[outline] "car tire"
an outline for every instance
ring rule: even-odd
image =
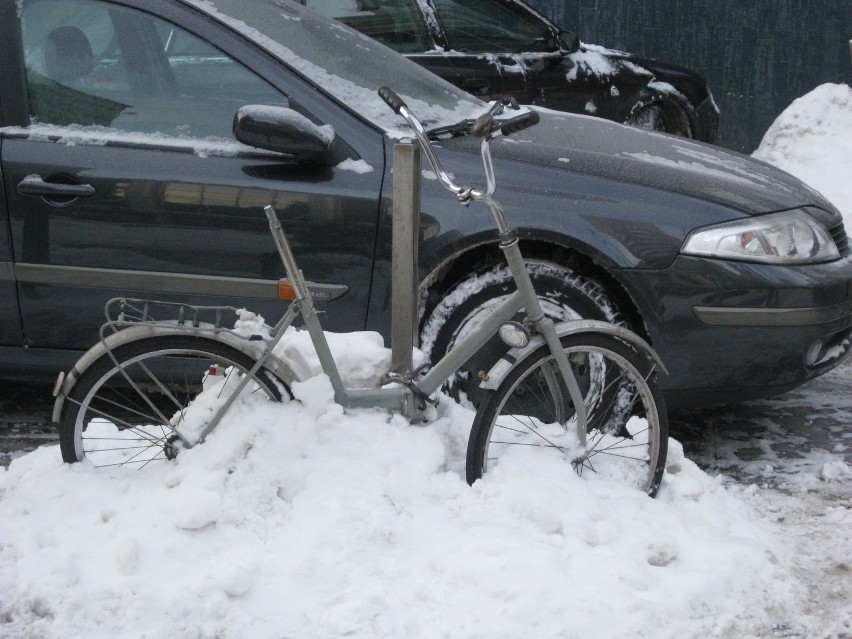
[[[653,131],[666,132],[664,115],[662,107],[655,104],[643,107],[629,116],[625,122],[628,125]]]
[[[442,295],[438,303],[425,314],[421,327],[421,347],[427,354],[431,362],[435,363],[478,323],[478,319],[516,290],[508,265],[497,265],[483,268],[465,277]],[[601,283],[566,266],[549,261],[528,259],[526,264],[546,314],[556,322],[579,318],[600,320],[625,326],[626,321],[613,297]],[[457,399],[467,398],[475,407],[480,404],[484,392],[478,387],[480,371],[488,371],[501,355],[507,351],[507,347],[496,335],[446,383],[445,389]]]
[[[692,131],[688,120],[681,108],[673,104],[661,104],[655,103],[643,107],[634,112],[625,120],[625,124],[639,128],[692,138]]]
[[[93,466],[138,470],[154,463],[173,459],[177,449],[174,444],[179,438],[174,435],[190,404],[203,389],[212,367],[228,372],[220,378],[222,387],[232,378],[247,374],[256,362],[245,353],[215,340],[193,335],[176,334],[147,337],[128,342],[104,353],[82,372],[64,402],[59,421],[59,439],[63,462],[74,463],[87,459]],[[250,377],[255,385],[243,391],[247,394],[259,392],[271,401],[281,401],[289,391],[283,381],[267,368],[263,367]],[[229,396],[221,393],[215,400],[224,402]],[[202,407],[212,415],[215,406]],[[187,376],[187,370],[199,373]],[[182,362],[190,368],[178,366]]]

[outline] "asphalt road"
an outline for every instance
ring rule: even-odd
[[[45,444],[58,444],[58,434],[51,424],[52,402],[52,386],[30,383],[15,383],[0,381],[0,466],[8,466],[12,459]]]

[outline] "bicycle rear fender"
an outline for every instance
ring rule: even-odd
[[[596,320],[574,320],[557,324],[555,328],[557,335],[560,339],[566,336],[587,333],[595,333],[617,338],[629,344],[646,357],[649,361],[653,361],[660,370],[667,374],[667,369],[658,355],[648,343],[636,334],[623,327]],[[496,390],[511,370],[538,349],[547,343],[541,335],[535,335],[527,346],[510,350],[499,359],[486,374],[484,379],[480,384],[480,388],[488,390]]]
[[[139,324],[108,335],[83,354],[71,370],[58,382],[58,387],[54,392],[56,397],[52,417],[52,422],[59,422],[65,399],[76,384],[78,379],[92,364],[110,351],[131,342],[150,338],[175,335],[189,335],[225,344],[256,360],[261,354],[266,342],[260,341],[249,341],[226,331],[215,331],[204,328],[151,326]],[[286,362],[274,355],[270,355],[264,365],[289,387],[293,382],[303,381],[312,375],[310,367],[297,353],[291,352],[287,359],[296,358],[300,361]]]

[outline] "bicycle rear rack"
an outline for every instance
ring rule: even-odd
[[[247,334],[245,330],[237,330],[233,328],[242,317],[244,310],[231,306],[202,306],[156,300],[123,297],[110,299],[105,306],[106,323],[102,329],[102,336],[110,328],[114,333],[126,327],[143,324],[148,326],[174,329],[180,327],[199,332],[225,332],[249,341],[260,341],[266,339],[261,334]]]

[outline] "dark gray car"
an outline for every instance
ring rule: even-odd
[[[331,330],[387,330],[389,324],[391,144],[405,129],[374,91],[390,84],[435,129],[481,112],[484,104],[360,33],[283,0],[22,0],[0,0],[0,184],[0,372],[6,376],[53,376],[95,341],[105,299],[120,295],[149,296],[205,304],[237,301],[274,320],[283,310],[269,298],[282,271],[261,208],[271,202],[281,214],[301,264],[312,280],[348,285],[350,293],[326,306]],[[672,404],[765,396],[788,389],[833,367],[849,349],[852,330],[852,259],[839,212],[819,195],[785,173],[751,159],[696,142],[568,113],[543,112],[540,125],[495,145],[502,200],[519,230],[548,311],[556,317],[574,314],[626,323],[651,341],[672,373],[662,381]],[[422,203],[421,283],[423,343],[437,355],[507,288],[487,210],[459,208],[425,172]],[[286,105],[337,134],[329,154],[307,160],[242,146],[230,134],[233,115],[244,104]],[[461,181],[474,181],[481,171],[474,141],[447,133],[440,141],[446,165]],[[481,362],[468,366],[474,378]]]

